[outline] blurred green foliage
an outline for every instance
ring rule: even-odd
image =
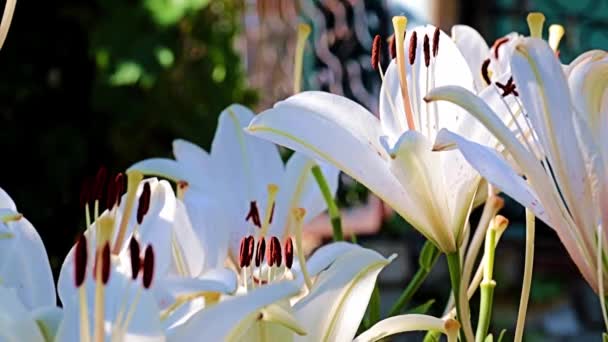
[[[15,200],[20,211],[32,221],[42,236],[56,271],[83,224],[84,216],[78,202],[80,186],[84,178],[94,174],[101,164],[114,173],[123,170],[135,161],[154,156],[170,156],[172,139],[186,138],[208,148],[215,128],[217,116],[224,107],[234,102],[252,105],[256,100],[256,93],[246,86],[244,73],[238,53],[234,49],[235,39],[241,28],[242,4],[234,1],[182,0],[110,0],[83,2],[68,0],[49,2],[18,2],[8,39],[0,54],[0,136],[3,153],[0,184]]]

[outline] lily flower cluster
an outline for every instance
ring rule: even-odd
[[[353,341],[376,341],[394,334],[412,331],[428,331],[427,338],[438,339],[443,333],[449,341],[493,341],[490,325],[493,297],[495,248],[510,221],[497,213],[504,203],[497,193],[505,192],[527,208],[525,265],[515,339],[521,342],[532,275],[535,216],[553,227],[589,285],[597,292],[608,331],[608,317],[604,303],[608,233],[603,227],[608,201],[606,134],[608,111],[608,53],[599,50],[586,52],[566,66],[560,63],[558,46],[565,30],[557,24],[549,28],[549,42],[542,40],[544,16],[536,12],[529,15],[530,37],[512,33],[498,40],[490,47],[472,27],[454,26],[451,36],[430,25],[406,29],[406,17],[394,17],[390,64],[383,70],[380,53],[381,37],[374,38],[371,63],[382,79],[378,117],[349,99],[324,92],[299,92],[299,81],[293,86],[296,94],[257,115],[241,105],[231,105],[219,115],[218,126],[209,152],[181,138],[173,142],[173,158],[145,159],[110,177],[104,167],[84,185],[81,197],[85,228],[62,264],[56,288],[44,245],[37,233],[7,193],[0,189],[0,339],[11,341]],[[420,268],[384,321],[377,314],[377,276],[394,258],[343,240],[334,200],[340,170],[364,185],[389,205],[428,240],[420,255]],[[441,318],[422,314],[400,314],[443,252],[447,258],[452,295]],[[335,240],[307,256],[302,245],[306,223],[327,210],[331,213]],[[304,24],[299,30],[294,80],[300,80],[302,54],[309,29]],[[468,301],[479,288],[481,298],[475,332]],[[475,230],[471,228],[470,212],[483,203],[483,212]],[[277,144],[295,150],[285,164]],[[0,23],[0,43],[9,26]]]

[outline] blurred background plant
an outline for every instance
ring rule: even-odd
[[[208,148],[214,132],[218,113],[233,101],[252,106],[258,94],[247,86],[240,56],[234,49],[235,40],[241,28],[242,5],[236,1],[185,0],[181,1],[153,0],[108,0],[83,2],[62,0],[50,2],[19,1],[10,33],[0,56],[0,120],[1,124],[0,137],[4,147],[0,184],[15,200],[19,207],[37,227],[48,249],[53,267],[57,269],[82,225],[84,214],[79,208],[78,196],[84,176],[93,175],[99,166],[104,165],[116,172],[145,157],[170,155],[171,140],[180,136]]]

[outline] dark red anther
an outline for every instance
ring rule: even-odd
[[[241,268],[245,267],[246,263],[247,254],[248,250],[248,246],[247,237],[243,237],[241,240],[239,252],[239,267]]]
[[[92,188],[91,179],[88,177],[83,181],[80,194],[80,204],[81,208],[83,208],[87,205],[89,204],[91,195]]]
[[[293,255],[294,257],[293,250],[293,242],[291,238],[292,237],[287,237],[285,241],[284,248],[285,262],[287,269],[291,269],[293,262]]]
[[[151,191],[149,182],[145,182],[144,185],[143,190],[139,199],[139,203],[137,213],[137,223],[141,225],[141,224],[146,213],[148,212],[150,203]]]
[[[258,240],[256,247],[255,260],[255,266],[258,267],[264,262],[265,258],[266,246],[265,239],[266,238],[262,237]]]
[[[136,237],[132,237],[129,243],[130,263],[131,263],[132,279],[134,280],[136,279],[139,273],[141,266],[140,251],[140,247],[138,241],[134,238]]]
[[[105,186],[105,182],[107,177],[107,169],[103,166],[101,167],[100,167],[96,175],[95,180],[94,190],[93,194],[92,194],[95,200],[101,200],[103,196],[103,190]]]
[[[393,34],[389,39],[389,54],[391,58],[392,59],[396,58],[396,42]]]
[[[273,266],[275,265],[278,267],[281,265],[282,261],[282,256],[281,252],[280,240],[275,236],[273,236],[270,241],[269,252],[269,266]]]
[[[109,210],[113,209],[116,203],[116,185],[114,181],[109,181],[107,185],[106,200],[106,208]]]
[[[154,266],[154,252],[152,246],[148,245],[145,250],[143,265],[143,274],[142,281],[144,289],[149,289],[152,283],[153,278]]]
[[[80,236],[76,244],[74,256],[75,258],[74,262],[75,272],[74,270],[75,278],[75,286],[80,287],[83,283],[85,279],[87,264],[88,255],[87,246],[87,241],[85,235],[80,235]]]
[[[249,212],[246,217],[246,221],[252,220],[253,224],[259,228],[261,228],[261,222],[259,212],[256,201],[251,201],[250,204],[250,208]]]
[[[519,96],[518,92],[515,85],[513,81],[513,77],[510,77],[507,82],[507,83],[503,85],[499,82],[496,82],[496,86],[500,88],[503,92],[500,96],[505,97],[511,94],[515,96]]]
[[[101,252],[101,270],[102,282],[104,285],[107,284],[110,276],[111,259],[110,258],[110,247],[109,242],[106,242],[103,247],[102,251]]]
[[[270,225],[273,221],[274,214],[275,208],[275,206],[276,202],[273,202],[271,208],[271,210],[269,219],[269,223]]]
[[[116,198],[116,206],[120,206],[122,196],[125,190],[124,175],[124,174],[119,172],[114,179]]]
[[[371,64],[373,69],[377,71],[378,71],[379,61],[380,61],[381,45],[381,39],[379,35],[375,35],[372,46],[371,57]]]
[[[507,37],[504,37],[497,39],[494,43],[492,48],[494,49],[494,55],[497,60],[499,57],[499,49],[501,46],[509,41],[509,38]]]
[[[254,237],[250,235],[250,236],[247,237],[247,252],[246,267],[252,266],[251,265],[252,260],[253,262],[255,247],[255,242]]]
[[[490,85],[492,83],[489,74],[489,70],[488,70],[490,62],[490,60],[489,58],[483,61],[481,69],[481,74],[486,84]]]
[[[440,30],[439,28],[436,28],[433,35],[433,50],[432,48],[433,53],[433,57],[437,57],[439,48]]]
[[[430,44],[428,35],[425,34],[423,42],[423,47],[425,66],[428,67],[429,67],[430,63]]]
[[[417,47],[417,32],[413,31],[411,36],[410,38],[408,55],[409,59],[409,64],[412,65],[414,64],[416,55]]]

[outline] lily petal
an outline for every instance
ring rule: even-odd
[[[481,67],[485,59],[489,57],[490,50],[488,45],[485,40],[478,31],[471,27],[466,25],[454,25],[451,30],[451,37],[454,42],[466,60],[472,73],[475,84],[475,89],[479,92],[487,86],[481,74]]]
[[[333,341],[349,341],[353,339],[364,314],[378,274],[393,258],[386,259],[376,252],[360,247],[340,257],[332,264],[328,270],[320,274],[309,294],[294,305],[294,313],[308,333],[305,337],[296,336],[294,340]]]
[[[533,190],[528,185],[522,177],[515,173],[506,161],[494,150],[488,147],[467,140],[462,137],[447,130],[443,129],[438,134],[435,147],[436,151],[441,146],[448,146],[453,145],[457,146],[468,162],[485,178],[508,195],[523,205],[529,208],[534,212],[535,216],[550,224],[549,220],[544,209]]]
[[[407,314],[387,318],[377,323],[369,329],[357,337],[353,342],[374,342],[385,338],[395,334],[414,331],[440,331],[444,333],[446,332],[445,323],[442,319],[431,316],[419,314]]]
[[[44,342],[45,340],[41,332],[31,314],[27,309],[24,304],[20,301],[15,289],[0,287],[0,340],[7,341],[21,341]]]
[[[553,51],[544,40],[530,38],[524,40],[516,47],[516,51],[511,60],[511,69],[523,104],[547,156],[555,177],[560,185],[560,191],[568,207],[586,207],[582,203],[591,198],[590,189],[586,175],[584,163],[579,151],[579,145],[574,132],[571,111],[573,107],[567,82],[560,63]],[[578,210],[572,212],[574,220],[581,226],[589,227],[595,225],[590,222],[592,206],[589,202],[588,210]]]
[[[126,171],[136,170],[141,172],[142,174],[152,176],[157,176],[171,180],[175,182],[185,180],[189,182],[195,182],[196,177],[193,176],[187,173],[185,168],[182,167],[179,163],[174,160],[165,158],[150,158],[138,162],[129,167]]]
[[[0,189],[0,208],[5,208],[10,209],[13,211],[17,211],[16,206],[14,202],[10,196],[1,188]]]
[[[251,291],[247,294],[227,299],[209,308],[199,311],[183,324],[170,332],[169,341],[178,341],[187,340],[193,336],[199,336],[200,332],[204,330],[204,337],[210,341],[218,341],[233,340],[233,338],[239,336],[239,331],[245,331],[255,321],[257,313],[264,307],[273,303],[281,300],[298,292],[299,288],[293,283],[289,282],[281,282],[264,286]]]
[[[444,182],[442,175],[441,154],[433,153],[431,143],[421,134],[416,131],[406,131],[399,139],[394,148],[389,150],[392,159],[389,163],[391,170],[399,180],[401,185],[408,195],[415,199],[416,206],[414,210],[418,211],[421,217],[428,220],[422,225],[413,225],[416,229],[432,241],[443,251],[447,252],[456,250],[454,236],[451,230],[450,213],[449,205],[446,200]]]

